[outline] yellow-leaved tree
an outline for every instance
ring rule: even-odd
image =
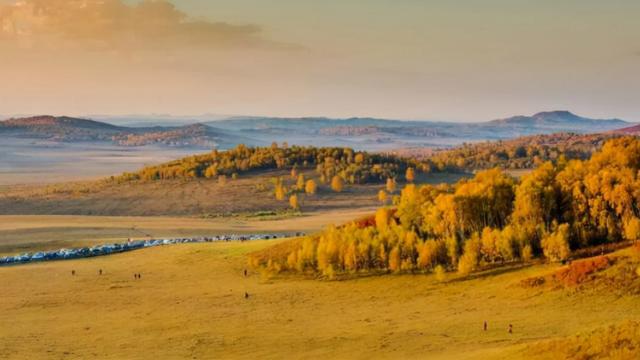
[[[405,177],[408,183],[409,182],[414,182],[415,178],[415,172],[414,168],[410,167],[406,169],[406,172]]]
[[[305,179],[304,174],[300,173],[297,178],[296,184],[296,188],[298,191],[302,191],[305,187]]]
[[[543,253],[547,259],[553,262],[566,260],[570,256],[569,237],[569,224],[562,224],[558,226],[556,230],[544,237],[541,242]]]
[[[292,209],[296,210],[299,209],[299,202],[298,197],[296,194],[292,194],[289,199],[289,203]]]
[[[388,198],[387,194],[384,190],[380,190],[378,193],[378,200],[383,204],[385,204],[387,202]]]
[[[386,182],[386,190],[391,194],[393,194],[395,192],[396,188],[396,181],[392,178],[388,178]]]
[[[305,192],[310,195],[312,195],[316,193],[317,191],[317,185],[315,181],[311,179],[310,179],[306,181],[305,188]]]
[[[331,185],[332,190],[336,192],[342,192],[344,188],[344,184],[343,180],[339,175],[338,177],[337,175],[332,178]]]

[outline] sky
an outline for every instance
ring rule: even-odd
[[[550,110],[569,110],[583,116],[640,121],[640,15],[640,1],[634,0],[321,0],[130,0],[0,0],[0,114],[109,115],[146,114],[198,115],[203,114],[352,117],[367,116],[384,118],[461,121],[480,121]]]

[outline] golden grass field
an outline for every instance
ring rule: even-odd
[[[269,246],[280,240],[267,241],[193,244],[153,248],[105,257],[35,264],[0,268],[1,299],[0,310],[0,354],[7,359],[72,359],[105,358],[110,359],[313,358],[362,359],[373,358],[492,359],[549,358],[555,358],[553,350],[576,333],[594,331],[629,320],[640,320],[640,298],[611,291],[580,291],[522,287],[521,280],[555,271],[560,265],[538,265],[500,269],[461,279],[451,274],[442,284],[431,275],[398,275],[363,277],[342,281],[326,281],[286,276],[270,279],[252,272],[245,279],[246,254]],[[481,329],[485,319],[489,325],[488,332]],[[513,324],[513,335],[507,332],[507,324]],[[142,279],[134,280],[133,273],[142,273]]]
[[[279,201],[275,200],[272,180],[277,177],[283,177],[287,186],[292,187],[295,181],[287,171],[263,171],[255,173],[242,175],[236,180],[229,179],[223,186],[214,180],[201,179],[191,180],[172,180],[149,182],[136,182],[119,184],[98,182],[67,183],[51,185],[22,185],[0,186],[0,215],[81,215],[104,216],[206,216],[225,213],[253,213],[259,211],[281,211],[290,207],[287,200]],[[335,193],[326,185],[320,185],[318,193],[310,196],[300,195],[301,208],[303,212],[314,212],[336,210],[349,210],[361,207],[371,207],[379,205],[377,193],[385,184],[347,185],[342,193]],[[450,182],[458,180],[464,174],[436,174],[422,175],[421,182],[432,183]],[[316,178],[314,170],[305,172],[307,179]]]
[[[74,247],[90,246],[98,244],[126,242],[128,238],[137,239],[145,239],[147,234],[156,238],[202,236],[219,234],[242,233],[312,232],[317,231],[330,224],[339,224],[374,213],[376,208],[357,208],[350,210],[331,210],[280,218],[276,217],[222,217],[209,219],[180,217],[134,217],[27,215],[0,215],[0,255],[7,255],[35,251]]]

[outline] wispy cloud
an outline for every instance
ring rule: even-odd
[[[22,0],[10,5],[0,5],[0,41],[28,47],[48,46],[63,47],[78,47],[101,50],[130,51],[140,50],[177,49],[213,50],[233,48],[286,48],[291,47],[266,39],[260,27],[254,24],[240,25],[192,18],[175,7],[171,2],[164,0],[145,0],[132,6],[120,0]]]

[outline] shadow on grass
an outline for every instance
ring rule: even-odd
[[[458,277],[445,281],[445,283],[449,283],[467,281],[473,280],[484,279],[497,276],[506,274],[518,271],[528,268],[536,264],[535,262],[531,263],[518,263],[496,267],[471,274],[466,276],[462,276]]]

